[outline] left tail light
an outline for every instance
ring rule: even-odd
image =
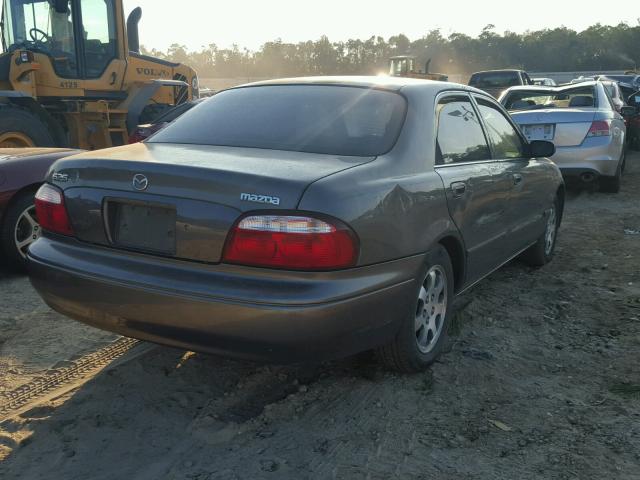
[[[266,215],[253,215],[242,218],[230,232],[225,246],[223,262],[253,266],[297,270],[331,270],[347,268],[355,265],[358,257],[358,241],[354,232],[345,225],[336,221],[315,218],[306,216]]]
[[[63,192],[58,188],[49,184],[43,184],[37,192],[35,196],[35,201],[36,215],[42,229],[56,233],[69,236],[73,236],[73,232],[65,205]]]

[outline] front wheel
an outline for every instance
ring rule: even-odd
[[[28,111],[14,106],[3,106],[0,110],[0,148],[50,147],[57,146],[52,135],[45,124],[35,115]]]
[[[451,310],[454,292],[453,269],[447,251],[439,245],[426,256],[425,273],[417,289],[415,297],[411,304],[406,306],[407,315],[396,336],[389,344],[378,348],[377,355],[386,366],[394,370],[405,373],[418,372],[423,370],[433,363],[439,355],[446,341],[449,319],[452,314]]]
[[[0,230],[0,249],[4,254],[5,262],[10,269],[16,272],[24,272],[26,269],[26,255],[28,248],[41,235],[41,230],[36,217],[33,192],[26,192],[19,195],[12,203],[6,213],[5,218]]]

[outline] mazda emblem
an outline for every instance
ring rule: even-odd
[[[146,190],[148,186],[148,180],[146,176],[142,174],[138,174],[134,175],[132,183],[135,190],[142,191]]]

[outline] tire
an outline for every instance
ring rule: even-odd
[[[615,175],[611,177],[605,176],[600,177],[599,182],[599,188],[601,192],[606,193],[617,193],[620,191],[622,175],[626,165],[626,151],[623,151],[621,160],[620,161]]]
[[[441,245],[437,245],[431,252],[426,255],[422,278],[421,282],[416,287],[415,299],[411,304],[404,307],[407,311],[405,319],[394,339],[388,344],[378,348],[376,353],[381,362],[389,368],[402,373],[411,373],[423,371],[436,360],[446,343],[447,333],[450,319],[453,315],[454,275],[451,261],[447,252]]]
[[[44,123],[35,115],[24,109],[14,106],[5,106],[0,109],[0,147],[16,148],[25,147],[53,147],[57,146],[52,134]]]
[[[557,238],[557,234],[559,227],[562,212],[558,198],[556,198],[552,208],[548,211],[545,231],[535,243],[521,255],[521,259],[526,263],[535,267],[540,267],[550,262],[554,254]]]
[[[29,191],[18,194],[12,201],[6,213],[0,229],[0,247],[7,267],[11,270],[18,273],[22,273],[26,271],[27,261],[25,255],[28,246],[40,236],[40,228],[35,218],[34,195],[35,191]],[[16,242],[25,242],[20,248]]]

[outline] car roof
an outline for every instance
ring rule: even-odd
[[[523,70],[515,69],[493,69],[495,70],[478,71],[473,73],[472,75],[488,73],[506,72],[511,73],[523,72]]]
[[[388,90],[397,91],[405,87],[420,87],[426,89],[431,89],[435,92],[449,88],[454,87],[467,90],[477,90],[457,83],[412,78],[388,76],[318,76],[314,77],[299,77],[275,79],[250,83],[230,88],[233,89],[260,86],[287,85],[332,85],[349,86],[371,88],[379,88]]]
[[[508,89],[509,92],[514,91],[519,91],[523,90],[530,91],[561,91],[567,89],[572,89],[587,86],[593,86],[603,82],[600,81],[588,80],[587,81],[571,84],[566,84],[558,86],[551,86],[529,85],[513,86]]]

